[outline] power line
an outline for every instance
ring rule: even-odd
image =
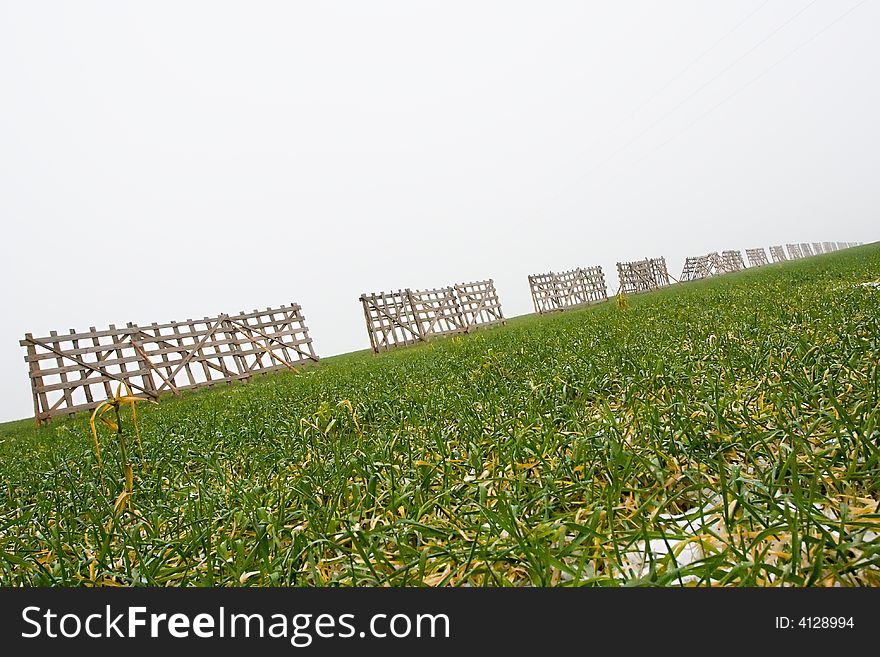
[[[790,17],[719,72],[703,84],[665,113],[598,163],[589,173],[593,173],[606,164],[617,155],[627,148],[668,117],[708,86],[727,72],[746,57],[790,24],[819,0],[811,0],[807,4]]]
[[[730,29],[709,47],[692,60],[677,74],[665,83],[662,87],[633,109],[628,112],[621,121],[621,123],[633,114],[648,104],[655,98],[662,94],[666,89],[679,79],[697,63],[701,60],[737,30],[759,11],[768,4],[770,0],[764,0],[764,2],[752,11]],[[619,123],[614,130],[621,124]]]
[[[636,166],[649,157],[655,152],[672,142],[733,98],[751,86],[771,71],[846,17],[869,0],[860,0],[856,4],[802,42],[796,47],[767,67],[739,88],[730,94],[685,126],[682,130],[660,144],[634,162],[632,166]]]
[[[765,0],[762,4],[752,11],[715,41],[710,47],[703,51],[693,59],[682,69],[665,83],[661,88],[653,93],[621,116],[613,126],[606,133],[614,135],[626,121],[637,112],[649,104],[660,95],[698,62],[711,52],[771,1]],[[598,142],[600,138],[596,137],[583,149],[588,150]]]
[[[734,60],[723,69],[701,85],[673,107],[644,129],[605,157],[585,173],[578,177],[578,179],[590,176],[600,170],[611,160],[676,111],[683,105],[753,52],[794,21],[819,0],[810,0],[809,2]],[[561,188],[557,193],[561,193]]]

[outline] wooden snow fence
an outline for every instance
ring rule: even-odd
[[[426,341],[433,337],[445,335],[468,333],[480,326],[502,325],[505,321],[493,280],[489,279],[428,290],[412,290],[408,288],[394,292],[364,293],[360,297],[372,350],[377,353],[395,347]]]
[[[780,245],[775,246],[770,246],[770,251],[773,262],[775,263],[787,261],[788,259],[785,254],[783,247]]]
[[[721,268],[722,273],[728,273],[745,270],[745,266],[741,251],[737,250],[726,250],[721,253]]]
[[[718,273],[716,270],[720,257],[716,252],[699,256],[691,256],[686,258],[680,278],[680,282],[699,280],[711,277]]]
[[[753,249],[746,249],[746,253],[750,267],[758,267],[768,265],[769,263],[767,254],[765,248],[755,248]]]
[[[626,294],[633,294],[666,287],[670,284],[670,278],[664,257],[629,262],[617,263],[620,291]]]
[[[679,282],[699,280],[727,273],[745,269],[745,265],[740,251],[727,250],[720,253],[714,252],[704,255],[687,257],[682,272]]]
[[[113,397],[121,385],[125,395],[125,385],[136,395],[156,400],[163,391],[178,394],[183,390],[213,385],[221,382],[246,381],[255,374],[286,368],[292,370],[303,363],[318,362],[300,305],[292,305],[258,311],[161,324],[114,326],[99,331],[94,326],[87,332],[51,333],[46,337],[35,337],[29,333],[19,343],[25,349],[32,387],[35,418],[37,427],[55,417],[93,409],[105,400]]]
[[[539,314],[581,307],[607,300],[607,288],[603,271],[599,265],[594,267],[580,268],[558,273],[551,272],[540,274],[529,275],[528,279],[535,310]]]
[[[795,243],[791,243],[786,245],[786,249],[791,260],[802,259],[804,256],[800,244]]]

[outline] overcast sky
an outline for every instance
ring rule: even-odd
[[[164,321],[300,302],[321,356],[369,347],[358,297],[364,291],[430,287],[493,277],[507,316],[531,312],[527,274],[600,264],[616,291],[615,262],[664,255],[676,277],[686,255],[798,241],[876,241],[878,234],[880,141],[879,0],[781,0],[625,2],[146,2],[0,2],[0,204],[4,322],[0,326],[0,421],[33,415],[30,388],[19,338],[117,323]]]

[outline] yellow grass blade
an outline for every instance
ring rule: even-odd
[[[104,405],[103,403],[95,408],[90,418],[89,423],[93,438],[97,460],[99,467],[102,467],[101,451],[100,449],[95,422],[96,416]]]

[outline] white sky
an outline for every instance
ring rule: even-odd
[[[493,276],[508,317],[531,311],[527,274],[600,264],[615,292],[615,261],[665,255],[672,275],[678,276],[685,256],[716,250],[808,241],[873,241],[877,238],[880,90],[878,82],[880,1],[782,0],[623,2],[85,2],[0,1],[0,205],[4,323],[0,327],[0,421],[32,415],[30,388],[19,340],[24,333],[188,318],[300,302],[321,356],[369,347],[358,297],[362,291],[431,287]]]

